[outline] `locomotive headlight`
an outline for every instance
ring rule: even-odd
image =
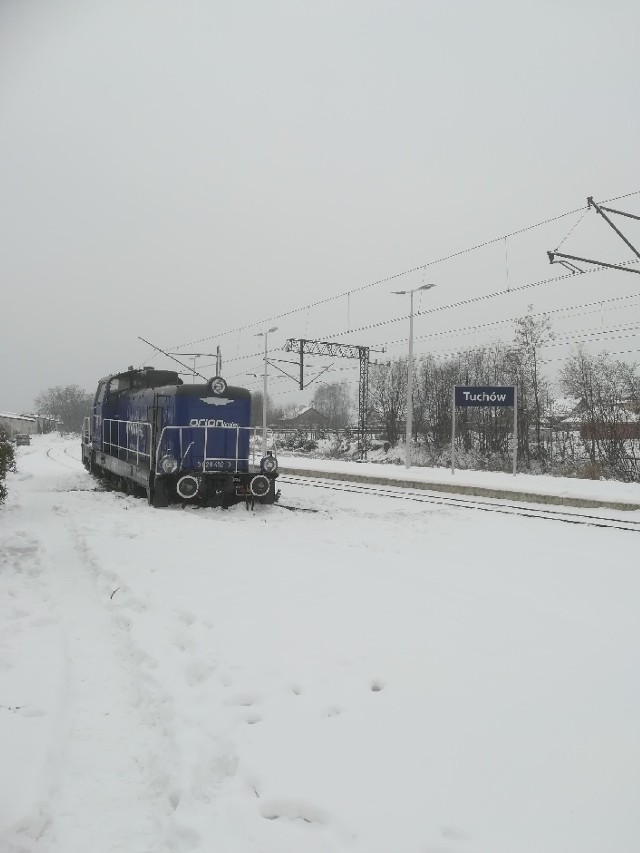
[[[162,458],[160,462],[160,467],[164,473],[169,474],[173,473],[177,470],[178,464],[177,460],[173,456],[167,455]]]
[[[261,460],[260,464],[261,470],[268,474],[271,474],[275,472],[277,468],[277,462],[276,458],[271,455],[268,455]]]
[[[258,474],[251,479],[249,486],[251,494],[257,497],[264,497],[268,494],[270,487],[270,481],[264,474]]]
[[[209,381],[209,387],[213,394],[221,395],[224,394],[227,388],[227,383],[222,377],[216,376]]]
[[[176,486],[176,490],[179,496],[186,500],[192,499],[197,496],[199,489],[199,482],[197,478],[191,475],[185,475],[179,479]]]

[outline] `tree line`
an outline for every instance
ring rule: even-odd
[[[587,476],[605,475],[625,480],[640,480],[640,425],[633,428],[629,424],[638,424],[640,412],[640,379],[636,366],[616,360],[606,353],[591,355],[580,347],[567,359],[559,375],[558,385],[563,395],[573,399],[581,430],[570,429],[558,413],[552,384],[545,370],[544,347],[553,340],[554,334],[548,317],[537,319],[530,314],[516,321],[514,340],[510,342],[471,347],[456,355],[436,361],[432,356],[421,357],[414,362],[413,437],[426,464],[448,464],[450,455],[452,408],[452,390],[455,385],[515,386],[517,390],[517,429],[518,457],[524,468],[569,474],[577,468]],[[513,411],[509,408],[465,408],[457,410],[456,451],[469,456],[471,464],[481,467],[506,465],[511,449]],[[370,385],[370,421],[380,425],[388,442],[396,445],[404,428],[406,413],[407,359],[401,358],[373,369]]]

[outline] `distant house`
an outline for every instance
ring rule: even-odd
[[[573,432],[579,432],[581,438],[587,440],[626,439],[640,439],[640,423],[637,403],[636,399],[615,401],[608,410],[596,407],[595,417],[603,419],[593,421],[584,402],[568,399],[557,401],[554,405],[550,420],[550,426],[554,431]]]
[[[14,413],[0,412],[0,428],[3,428],[10,436],[18,434],[35,434],[37,431],[37,419],[33,417],[21,415]]]
[[[37,422],[37,432],[40,433],[51,433],[50,432],[63,429],[63,424],[61,420],[57,418],[45,415],[33,415]]]
[[[329,427],[329,419],[313,407],[309,406],[302,409],[295,415],[289,418],[284,418],[276,421],[271,424],[274,428],[281,429],[325,429]]]
[[[542,427],[550,428],[555,431],[570,432],[576,432],[581,428],[583,408],[579,400],[572,398],[560,398],[553,401],[547,416],[543,420]]]
[[[0,412],[0,428],[3,428],[9,435],[24,434],[47,433],[62,428],[61,422],[55,418],[47,416],[32,414],[21,414],[4,412]]]

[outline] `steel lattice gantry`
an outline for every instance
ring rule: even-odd
[[[567,268],[571,273],[583,273],[584,271],[575,265],[572,261],[596,265],[601,267],[625,271],[636,274],[640,274],[640,269],[631,268],[627,265],[609,263],[599,260],[561,253],[556,250],[547,252],[550,263],[559,263]],[[591,197],[587,197],[587,209],[594,208],[598,213],[640,260],[640,252],[613,222],[607,213],[615,214],[636,220],[640,220],[640,216],[627,212],[600,205]]]
[[[331,342],[301,339],[288,339],[285,344],[284,351],[299,354],[300,379],[299,384],[300,389],[304,389],[304,355],[311,355],[333,357],[358,358],[360,365],[359,390],[358,443],[359,454],[361,459],[366,458],[367,449],[366,434],[366,422],[368,405],[369,385],[369,370],[370,348],[368,347]]]

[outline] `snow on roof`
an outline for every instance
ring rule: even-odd
[[[14,413],[0,412],[0,418],[6,418],[19,420],[35,422],[36,418],[32,416],[21,415]]]
[[[576,398],[566,397],[568,398],[560,398],[553,401],[551,407],[551,411],[555,416],[559,416],[571,414],[579,404],[580,401]]]

